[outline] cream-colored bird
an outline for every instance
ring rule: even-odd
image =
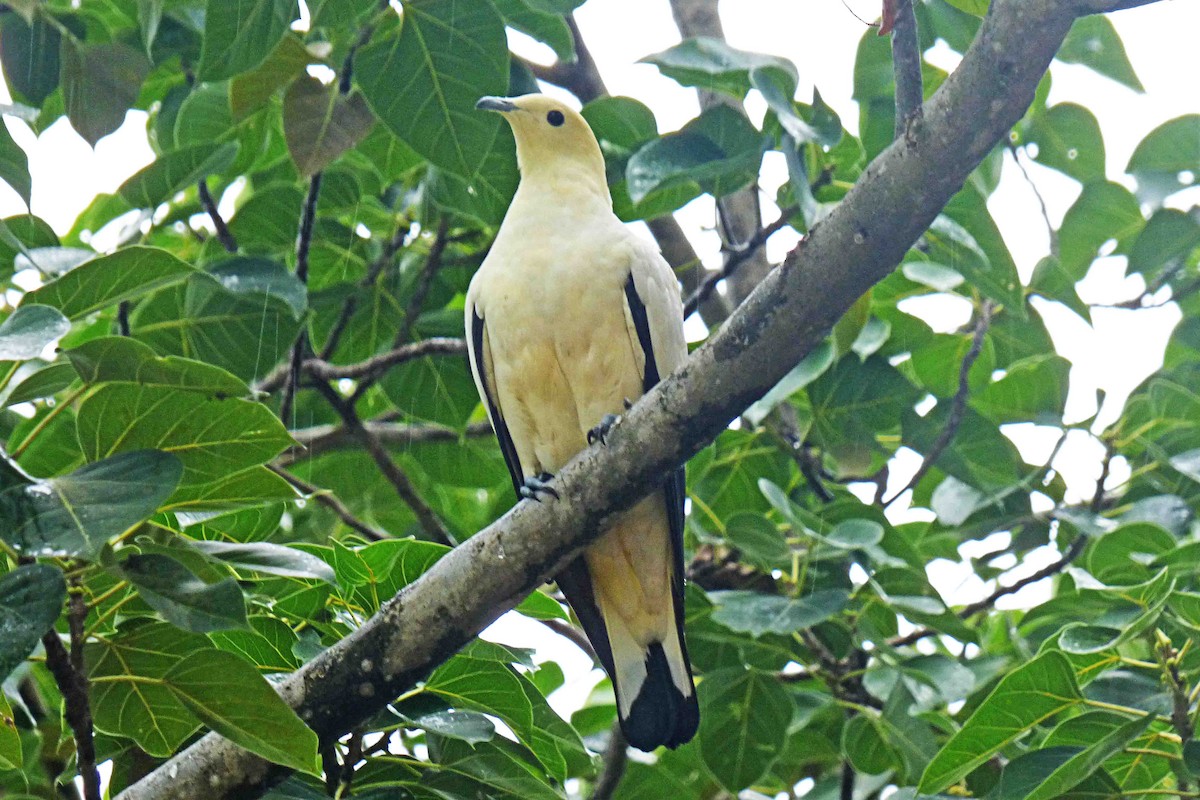
[[[502,113],[514,131],[521,181],[489,254],[469,285],[465,313],[472,370],[519,497],[558,496],[550,482],[554,473],[598,435],[606,434],[615,414],[677,368],[687,357],[679,289],[670,267],[653,246],[634,235],[614,216],[601,150],[584,117],[557,100],[536,94],[512,98],[483,97],[476,107]],[[660,745],[675,747],[691,739],[698,725],[698,709],[683,633],[683,572],[684,474],[681,468],[628,513],[556,578],[614,684],[621,727],[630,745],[649,751]]]

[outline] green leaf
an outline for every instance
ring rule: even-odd
[[[1003,377],[969,396],[973,407],[997,424],[1061,420],[1067,398],[1070,363],[1057,354],[1050,353],[1016,361],[1008,366]]]
[[[791,370],[766,394],[747,409],[743,415],[752,425],[758,425],[782,402],[820,377],[835,362],[833,345],[828,341],[823,341]]]
[[[229,88],[229,100],[233,122],[240,122],[256,111],[265,106],[275,93],[288,85],[305,70],[306,66],[314,59],[300,37],[287,33],[264,61],[256,67],[233,78]]]
[[[165,153],[125,181],[118,190],[119,195],[133,207],[153,209],[172,198],[176,194],[196,184],[201,178],[224,171],[232,164],[238,152],[237,142],[199,144],[185,147]]]
[[[129,337],[113,336],[93,339],[65,352],[74,369],[86,384],[111,383],[135,383],[150,387],[185,390],[209,393],[217,396],[238,397],[249,395],[250,390],[246,383],[223,369],[203,362],[174,356],[158,357],[150,347]]]
[[[1111,21],[1102,14],[1080,17],[1072,26],[1056,57],[1061,61],[1081,64],[1138,92],[1144,89],[1127,57],[1121,39]]]
[[[842,137],[842,127],[839,118],[825,107],[828,112],[820,121],[824,124],[814,125],[803,117],[793,97],[796,88],[794,75],[775,67],[755,67],[750,73],[750,83],[761,94],[783,129],[795,145],[814,143],[829,147],[835,146]],[[817,93],[814,98],[814,107],[822,102]]]
[[[991,758],[993,754],[1015,740],[1032,727],[1077,704],[1082,700],[1071,665],[1063,655],[1056,651],[1048,651],[1006,675],[960,729],[943,747],[924,770],[918,791],[929,794],[936,793],[957,782]]]
[[[543,592],[535,591],[526,597],[514,610],[528,617],[541,620],[554,619],[569,620],[569,615],[558,601]]]
[[[13,139],[6,125],[0,125],[0,179],[7,183],[10,187],[20,195],[28,208],[31,201],[32,181],[29,171],[28,158],[25,152]],[[0,32],[0,41],[2,41],[3,32]]]
[[[471,182],[480,174],[504,123],[497,115],[476,111],[474,105],[481,96],[505,94],[508,84],[508,62],[504,21],[491,3],[462,4],[453,0],[431,0],[406,5],[400,36],[376,36],[356,57],[355,78],[373,112],[401,139],[435,165]]]
[[[758,781],[780,756],[780,742],[784,741],[793,716],[794,705],[775,675],[754,670],[729,670],[707,675],[697,688],[702,717],[705,721],[699,732],[699,749],[704,762],[716,778],[731,792],[736,793]]]
[[[1094,182],[1084,186],[1083,192],[1065,215],[1059,232],[1060,259],[1064,268],[1076,279],[1082,279],[1101,246],[1111,238],[1120,242],[1140,232],[1145,224],[1136,198],[1126,189],[1118,184],[1106,182]]]
[[[822,589],[811,594],[796,598],[737,590],[710,593],[710,598],[717,607],[712,613],[712,619],[730,629],[749,634],[756,638],[766,633],[790,634],[802,629],[810,628],[830,618],[845,608],[849,599],[848,593],[840,589]]]
[[[928,287],[940,292],[949,292],[962,284],[964,279],[961,273],[950,267],[927,261],[912,261],[903,263],[901,270],[905,277],[914,282]]]
[[[1078,593],[1082,601],[1093,601],[1105,610],[1099,617],[1089,617],[1087,622],[1069,624],[1063,629],[1059,639],[1059,646],[1067,653],[1084,655],[1098,653],[1115,647],[1139,635],[1156,623],[1175,585],[1167,569],[1163,569],[1146,583],[1114,589],[1080,589]]]
[[[22,768],[24,761],[22,746],[21,735],[15,724],[10,724],[9,721],[14,719],[11,707],[6,696],[0,692],[0,771],[17,770]],[[0,675],[5,674],[0,666]]]
[[[852,518],[841,521],[827,534],[817,537],[829,544],[844,549],[860,549],[877,544],[884,538],[884,527],[873,520],[861,518]]]
[[[573,35],[562,14],[540,10],[527,0],[497,0],[496,5],[507,25],[545,44],[551,48],[560,62],[574,62],[576,58]]]
[[[52,246],[31,248],[15,256],[13,267],[17,270],[30,268],[35,269],[47,276],[56,276],[69,271],[79,265],[95,257],[97,253],[90,249]]]
[[[1175,469],[1195,481],[1200,482],[1200,449],[1194,449],[1172,456],[1169,460],[1170,465]]]
[[[230,473],[265,463],[293,442],[277,416],[262,404],[241,399],[209,397],[195,392],[132,384],[106,384],[88,394],[80,406],[77,419],[80,441],[88,458],[97,459],[130,450],[153,448],[175,454],[183,467],[182,484],[211,482],[225,477]]]
[[[0,494],[0,536],[17,550],[32,556],[72,556],[93,559],[107,542],[154,514],[175,488],[182,472],[179,460],[170,454],[152,450],[134,450],[87,465],[67,475],[9,488]]]
[[[164,685],[162,678],[180,660],[199,649],[209,647],[203,636],[186,632],[166,622],[138,622],[135,627],[125,626],[115,635],[94,638],[85,646],[85,663],[91,691],[90,698],[95,725],[98,730],[130,739],[149,754],[158,758],[170,757],[198,726],[196,718]]]
[[[23,361],[38,357],[45,348],[66,334],[70,329],[70,322],[56,309],[41,305],[22,305],[11,313],[0,325],[0,361]]]
[[[465,360],[460,358],[426,357],[401,364],[390,370],[380,384],[394,405],[409,418],[458,427],[464,426],[478,404],[478,397],[471,395],[469,389],[475,384]]]
[[[214,731],[267,760],[314,775],[320,775],[317,737],[252,666],[237,656],[227,652],[209,649],[197,651],[178,662],[164,676],[165,685],[181,702]]]
[[[97,257],[25,295],[21,305],[42,304],[56,308],[69,318],[76,319],[107,306],[131,299],[181,281],[195,272],[194,268],[166,250],[150,247],[135,246],[121,249],[111,254]]]
[[[1179,172],[1186,171],[1196,172],[1200,167],[1200,114],[1187,114],[1168,121],[1158,126],[1143,139],[1134,151],[1126,168],[1127,172],[1136,176],[1140,181],[1145,178],[1164,174],[1173,179]]]
[[[1034,117],[1028,133],[1028,142],[1037,145],[1036,162],[1060,171],[1084,183],[1095,180],[1103,180],[1105,176],[1105,151],[1102,134],[1096,118],[1088,109],[1073,103],[1061,103]]]
[[[226,578],[214,584],[206,583],[180,562],[166,555],[153,553],[144,555],[132,555],[120,563],[119,570],[122,576],[136,586],[139,594],[146,603],[163,615],[166,620],[183,629],[198,633],[236,628],[247,628],[245,604],[241,590],[234,578]]]
[[[665,75],[686,86],[726,93],[739,99],[743,98],[751,87],[751,72],[756,69],[765,69],[778,72],[793,92],[798,79],[794,63],[785,58],[735,49],[719,39],[704,37],[698,37],[685,40],[669,49],[642,59],[644,63],[654,64]]]
[[[0,62],[6,82],[17,98],[39,108],[58,86],[60,78],[60,54],[61,36],[57,28],[38,16],[30,24],[18,14],[9,13],[0,18]]]
[[[10,673],[30,655],[46,632],[52,630],[62,610],[66,595],[66,584],[61,570],[49,564],[34,563],[21,565],[0,577],[0,681],[6,680]],[[7,727],[5,720],[0,719],[0,728]]]
[[[725,521],[725,538],[732,545],[737,548],[744,560],[766,569],[788,564],[791,556],[791,551],[781,531],[763,515],[745,512],[737,512]]]
[[[312,77],[301,77],[292,83],[284,98],[283,113],[284,132],[289,152],[301,175],[306,177],[322,170],[365,137],[374,124],[375,118],[360,94],[343,95],[335,84],[324,85]]]
[[[225,562],[237,568],[286,577],[312,578],[336,585],[334,570],[323,560],[304,551],[282,545],[265,542],[242,543],[204,540],[191,541],[191,546],[209,556]]]
[[[66,113],[74,129],[90,144],[94,147],[99,140],[121,126],[129,109],[135,104],[143,81],[149,70],[149,63],[142,53],[119,41],[100,44],[76,43],[63,44],[61,72]]]
[[[406,725],[440,736],[459,740],[472,744],[489,741],[495,736],[495,727],[485,714],[472,711],[455,709],[447,709],[421,715],[413,719],[406,718]]]
[[[695,183],[704,191],[719,196],[738,190],[754,180],[762,157],[763,137],[742,114],[724,105],[709,109],[676,133],[651,141],[631,156],[626,168],[629,195],[635,203],[641,202],[655,190],[683,183]]]
[[[220,262],[208,273],[230,292],[237,294],[261,294],[282,301],[290,307],[294,316],[300,318],[307,308],[307,291],[305,285],[279,262],[268,259],[237,257]]]
[[[1149,278],[1161,268],[1173,263],[1177,259],[1186,258],[1193,249],[1200,245],[1200,220],[1178,209],[1164,208],[1156,211],[1134,242],[1128,259],[1127,272],[1137,272]]]
[[[421,785],[430,790],[439,798],[486,797],[507,797],[534,800],[560,800],[565,796],[548,785],[542,769],[531,760],[527,752],[517,744],[501,737],[472,745],[460,740],[429,736],[428,741],[431,758],[438,768],[435,774],[422,776]]]
[[[34,373],[20,382],[4,400],[6,406],[50,396],[66,388],[78,378],[73,366],[64,361],[57,361]]]
[[[296,0],[248,0],[231,9],[224,0],[208,0],[204,14],[205,24],[200,60],[197,70],[199,79],[210,82],[222,80],[250,70],[263,62],[283,37],[297,12]]]
[[[1088,747],[1054,747],[1024,755],[1006,765],[995,792],[995,800],[1054,800],[1077,786],[1097,771],[1106,760],[1120,752],[1143,733],[1154,719],[1151,715],[1138,717],[1114,728]]]

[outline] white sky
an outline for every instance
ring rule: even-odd
[[[1111,15],[1146,91],[1141,95],[1079,66],[1054,64],[1051,102],[1076,101],[1094,112],[1104,133],[1110,179],[1130,184],[1121,171],[1140,138],[1167,119],[1200,110],[1200,56],[1193,40],[1200,27],[1200,4],[1192,0],[1164,0],[1156,4]],[[796,62],[800,75],[799,99],[809,101],[814,84],[852,131],[858,116],[851,95],[853,61],[864,20],[878,18],[879,0],[726,0],[721,6],[727,38],[732,46],[785,56]],[[1068,418],[1085,419],[1095,412],[1095,390],[1102,387],[1110,398],[1101,421],[1114,420],[1127,393],[1160,365],[1164,341],[1179,317],[1174,308],[1137,312],[1098,309],[1094,329],[1061,307],[1040,304],[1059,351],[1073,363]],[[32,210],[62,234],[98,192],[111,192],[154,157],[145,137],[146,114],[131,111],[122,129],[101,141],[94,152],[61,120],[38,138],[22,123],[8,120],[9,131],[29,155],[33,184]],[[636,97],[654,109],[662,132],[679,128],[699,111],[695,95],[637,61],[679,41],[666,0],[590,0],[577,13],[581,28],[611,92]],[[1009,163],[990,206],[1025,279],[1049,246],[1045,227],[1029,187]],[[509,615],[491,631],[493,636],[524,646],[536,641],[540,658],[555,658],[570,676],[567,687],[552,699],[565,715],[578,706],[598,676],[577,649],[532,622]],[[1099,467],[1100,446],[1085,434],[1073,434],[1056,461],[1076,498],[1090,496]],[[1142,288],[1140,279],[1122,280],[1123,261],[1108,258],[1079,287],[1086,300],[1112,303],[1136,295]],[[714,267],[718,257],[711,199],[699,198],[678,214],[702,256]],[[1027,168],[1044,197],[1056,225],[1079,192],[1078,183],[1032,163]],[[964,567],[943,562],[931,569],[931,576],[950,602],[969,602],[989,590]],[[921,310],[938,330],[953,330],[967,320],[966,303],[934,299]],[[1030,430],[1012,434],[1028,460],[1046,459],[1055,436]],[[0,217],[24,213],[24,204],[8,186],[0,186]],[[767,248],[771,260],[780,261],[797,239],[789,230],[774,237]],[[550,58],[548,50],[517,35],[511,39],[523,54],[543,62]],[[901,486],[920,459],[911,453],[893,471],[893,486]],[[1048,547],[1012,573],[1014,578],[1054,558]],[[1033,587],[1008,599],[1009,605],[1027,605],[1045,595]],[[783,178],[779,163],[769,161],[763,183],[773,189]],[[931,58],[942,68],[952,67],[956,57],[942,45]],[[1200,201],[1200,189],[1194,188],[1171,203],[1183,207]],[[762,101],[752,96],[747,107],[756,120],[764,112]],[[7,91],[0,84],[0,101],[8,102]]]

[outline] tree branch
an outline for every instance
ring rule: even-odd
[[[228,253],[236,253],[238,249],[237,241],[219,212],[215,201],[210,192],[206,178],[201,178],[197,183],[198,197],[202,207],[208,215],[215,229],[218,241]]]
[[[920,114],[923,98],[923,84],[921,66],[921,51],[919,45],[917,23],[911,0],[896,0],[894,27],[892,31],[892,55],[895,86],[895,138],[903,136],[912,120]]]
[[[83,783],[85,800],[101,800],[100,780],[96,764],[93,725],[89,701],[88,683],[84,673],[73,667],[73,658],[64,646],[57,632],[52,629],[43,636],[42,640],[46,655],[46,664],[63,696],[65,711],[64,715],[73,732],[76,749],[77,771]],[[73,617],[76,612],[74,600],[68,616]],[[75,636],[75,623],[71,623],[73,640]],[[85,614],[86,606],[82,606]],[[82,622],[77,624],[82,628]]]
[[[417,425],[391,422],[380,419],[361,421],[364,427],[385,446],[408,447],[417,444],[435,442],[458,442],[465,438],[491,437],[493,432],[488,422],[473,423],[461,431],[450,427],[431,423]],[[359,447],[361,442],[348,427],[333,425],[321,425],[290,432],[299,445],[286,452],[275,461],[275,466],[285,467],[304,459],[312,458],[328,452]]]
[[[871,286],[888,275],[977,165],[1027,109],[1037,84],[1073,22],[1072,9],[1058,0],[994,0],[977,37],[960,64],[926,104],[923,118],[868,166],[857,185],[686,363],[634,405],[612,431],[607,445],[587,448],[558,472],[556,484],[562,499],[542,503],[524,502],[443,557],[353,633],[314,658],[276,686],[282,696],[326,743],[344,734],[422,678],[533,589],[561,569],[666,475],[701,449],[823,340],[833,323]],[[218,800],[258,796],[288,772],[210,733],[118,796],[122,800]]]
[[[610,800],[614,795],[624,775],[628,761],[628,747],[623,733],[618,722],[614,721],[610,731],[609,741],[602,758],[602,767],[590,800]]]
[[[329,490],[307,481],[276,465],[268,464],[267,468],[281,477],[294,487],[309,495],[310,499],[327,507],[346,525],[372,541],[379,541],[390,538],[387,534],[371,526],[354,516],[339,498]]]
[[[730,251],[721,270],[710,273],[687,299],[684,304],[684,315],[685,319],[695,313],[710,296],[721,281],[731,278],[742,264],[754,257],[772,235],[788,225],[791,218],[799,210],[793,206],[783,210],[775,221],[761,228],[746,242]]]
[[[384,244],[381,254],[371,264],[359,285],[363,288],[369,288],[374,285],[380,274],[392,261],[403,245],[412,227],[411,222],[402,222],[397,228],[390,240]],[[344,302],[338,318],[332,327],[319,356],[321,360],[328,361],[333,355],[347,326],[357,309],[357,294],[351,294]]]
[[[957,390],[951,402],[951,407],[944,427],[922,461],[916,472],[904,486],[882,504],[885,509],[907,491],[916,487],[937,461],[952,441],[962,421],[969,395],[969,373],[981,352],[984,337],[990,325],[992,305],[990,300],[983,300],[977,320],[971,345],[960,365]]]
[[[307,288],[309,263],[308,259],[315,222],[316,210],[321,184],[321,173],[318,172],[311,176],[301,215],[297,238],[296,249],[297,258],[295,272],[297,279]],[[309,346],[307,332],[307,324],[305,323],[291,349],[283,397],[281,401],[279,416],[286,426],[299,385],[302,362]]]

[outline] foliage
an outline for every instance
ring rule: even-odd
[[[43,131],[62,116],[92,144],[142,109],[156,159],[112,194],[100,195],[61,236],[32,214],[0,221],[0,274],[7,304],[0,325],[0,542],[0,793],[49,798],[67,774],[72,703],[90,702],[97,761],[111,760],[114,794],[209,728],[296,772],[272,797],[360,796],[552,798],[589,793],[616,713],[607,679],[567,721],[546,700],[565,680],[560,665],[481,640],[455,655],[368,724],[324,750],[269,683],[347,635],[402,587],[512,504],[511,488],[460,352],[462,296],[517,185],[511,138],[499,119],[471,110],[479,95],[528,91],[534,76],[505,49],[506,25],[543,40],[569,61],[571,0],[476,2],[404,0],[402,18],[387,4],[309,0],[307,29],[293,0],[211,1],[10,2],[0,14],[0,59],[12,96],[8,122]],[[1196,514],[1200,496],[1200,219],[1165,203],[1200,172],[1200,116],[1169,120],[1140,143],[1121,182],[1109,182],[1102,130],[1089,109],[1047,102],[1042,91],[1005,146],[995,150],[913,250],[782,383],[689,465],[687,633],[699,680],[703,725],[694,743],[629,765],[616,797],[712,798],[748,789],[832,798],[851,774],[862,797],[892,784],[903,798],[942,793],[998,798],[1117,797],[1195,789],[1200,770],[1191,719],[1200,656],[1187,645],[1200,627]],[[677,132],[660,133],[648,108],[629,98],[596,98],[583,107],[604,148],[618,213],[628,221],[665,215],[702,193],[725,196],[754,183],[765,151],[784,152],[791,172],[777,199],[793,229],[805,232],[846,194],[895,128],[889,42],[864,33],[854,77],[859,137],[820,100],[795,102],[797,75],[788,61],[697,39],[646,59],[680,83],[768,101],[761,127],[726,105],[709,109]],[[1162,367],[1133,392],[1116,422],[1101,431],[1065,416],[1070,366],[1054,349],[1035,298],[1090,316],[1074,285],[1111,252],[1150,287],[1131,309],[1170,293],[1181,314]],[[1024,285],[986,204],[1003,160],[1036,160],[1082,187],[1031,280]],[[994,549],[968,564],[981,580],[1012,587],[1006,566],[1056,546],[1049,600],[1022,612],[993,609],[1004,588],[977,606],[950,606],[927,579],[926,565],[986,539]],[[1096,437],[1107,452],[1094,498],[1074,498],[1049,463],[1026,464],[1006,434],[1031,423],[1050,433]],[[1112,24],[1098,16],[1078,23],[1060,57],[1139,89]],[[938,39],[963,52],[987,3],[925,0],[915,8],[924,49]],[[887,469],[902,448],[925,458],[910,495],[921,521],[893,522]],[[966,329],[937,334],[906,300],[951,295],[974,308]],[[0,126],[0,177],[28,201],[31,183],[26,155]],[[37,649],[45,633],[69,636],[91,692],[60,681],[54,649]],[[566,608],[545,588],[517,609],[528,618],[564,623]],[[1115,463],[1130,467],[1121,485],[1102,485]],[[926,63],[927,95],[946,76]]]

